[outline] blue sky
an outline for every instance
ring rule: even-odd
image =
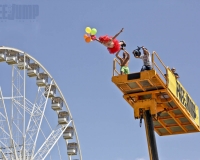
[[[135,49],[137,45],[147,47],[150,52],[156,51],[167,66],[175,67],[180,76],[180,80],[195,102],[200,106],[200,102],[198,88],[200,78],[199,73],[199,59],[200,57],[198,52],[200,32],[199,8],[200,4],[199,0],[153,1],[118,1],[104,0],[98,1],[86,0],[82,1],[60,0],[1,0],[1,5],[22,4],[39,5],[39,16],[34,20],[0,20],[0,28],[1,32],[0,41],[0,45],[17,48],[28,53],[38,60],[52,75],[61,89],[66,99],[74,119],[78,133],[82,151],[83,159],[88,160],[149,160],[144,124],[140,129],[139,121],[134,119],[132,109],[124,100],[121,93],[111,81],[112,73],[112,61],[115,56],[109,54],[105,47],[96,42],[85,43],[83,37],[85,33],[85,26],[94,27],[98,30],[97,37],[105,34],[112,35],[116,34],[122,27],[125,31],[117,38],[120,40],[125,40],[127,44],[126,50],[131,53]],[[159,158],[162,160],[200,160],[199,153],[200,132],[193,134],[162,137],[156,135]],[[130,71],[135,72],[139,71],[142,65],[142,61],[134,58],[131,54],[130,66]]]

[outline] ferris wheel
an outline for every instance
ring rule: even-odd
[[[82,160],[80,145],[77,133],[73,119],[66,101],[60,89],[53,78],[43,66],[34,58],[28,54],[18,49],[2,46],[0,49],[0,74],[1,72],[0,81],[0,160],[41,160],[45,159],[56,160]]]

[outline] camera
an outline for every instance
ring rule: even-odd
[[[132,51],[134,52],[132,52],[135,57],[137,58],[141,56],[141,54],[140,49],[143,47],[138,47],[137,45],[138,48],[134,50]]]

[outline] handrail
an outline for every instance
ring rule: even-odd
[[[168,80],[166,76],[167,73],[167,68],[163,62],[155,51],[153,51],[152,56],[152,68],[155,70],[156,67],[158,70],[164,78],[166,81],[166,85],[168,82],[167,83]],[[166,74],[163,74],[163,73],[156,63],[154,57],[155,59],[155,55],[157,58],[163,66],[165,68],[165,72]]]
[[[113,64],[113,75],[114,77],[116,72],[118,76],[119,75],[121,74],[117,71],[116,66],[116,61],[120,66],[120,62],[115,58],[114,57]]]
[[[153,51],[152,56],[152,62],[154,62],[154,55],[156,55],[156,56],[165,68],[166,70],[167,68],[158,55],[155,51]]]
[[[154,61],[154,64],[163,76],[164,78],[165,76],[165,80],[166,79],[165,75],[163,73]]]

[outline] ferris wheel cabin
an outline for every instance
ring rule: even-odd
[[[27,69],[29,65],[30,61],[30,58],[23,55],[20,55],[19,58],[19,63],[17,65],[18,69],[23,70],[24,68]]]
[[[69,122],[69,113],[65,111],[60,111],[58,114],[58,123],[61,124],[68,124]]]
[[[63,138],[66,139],[72,139],[74,135],[74,128],[71,126],[70,126],[66,128],[63,134]]]
[[[0,62],[6,61],[6,58],[7,50],[0,50]]]
[[[48,83],[48,75],[45,73],[39,73],[36,80],[36,84],[40,87],[45,87]]]
[[[18,64],[19,58],[19,53],[15,51],[9,50],[6,55],[6,60],[7,64],[12,65],[14,64]]]
[[[39,72],[39,65],[35,63],[30,63],[28,66],[27,75],[30,77],[34,77],[38,76]]]
[[[131,73],[127,75],[120,75],[116,68],[116,64],[119,63],[116,59],[114,59],[113,68],[113,74],[112,81],[119,89],[123,93],[123,97],[130,105],[134,111],[134,115],[135,119],[141,118],[141,113],[145,110],[149,110],[153,118],[154,131],[156,131],[158,135],[162,136],[178,134],[192,133],[196,132],[200,132],[199,115],[199,111],[198,107],[180,82],[175,76],[170,69],[171,68],[166,67],[159,57],[156,52],[153,52],[152,57],[152,63],[153,69],[135,73]]]
[[[53,97],[52,100],[51,108],[54,110],[62,110],[63,105],[63,101],[62,98],[58,97]]]
[[[78,144],[74,142],[72,143],[68,143],[67,148],[67,154],[70,155],[77,155],[78,149]]]
[[[45,91],[44,96],[50,98],[55,97],[56,93],[56,86],[52,84],[48,84],[45,88]]]

